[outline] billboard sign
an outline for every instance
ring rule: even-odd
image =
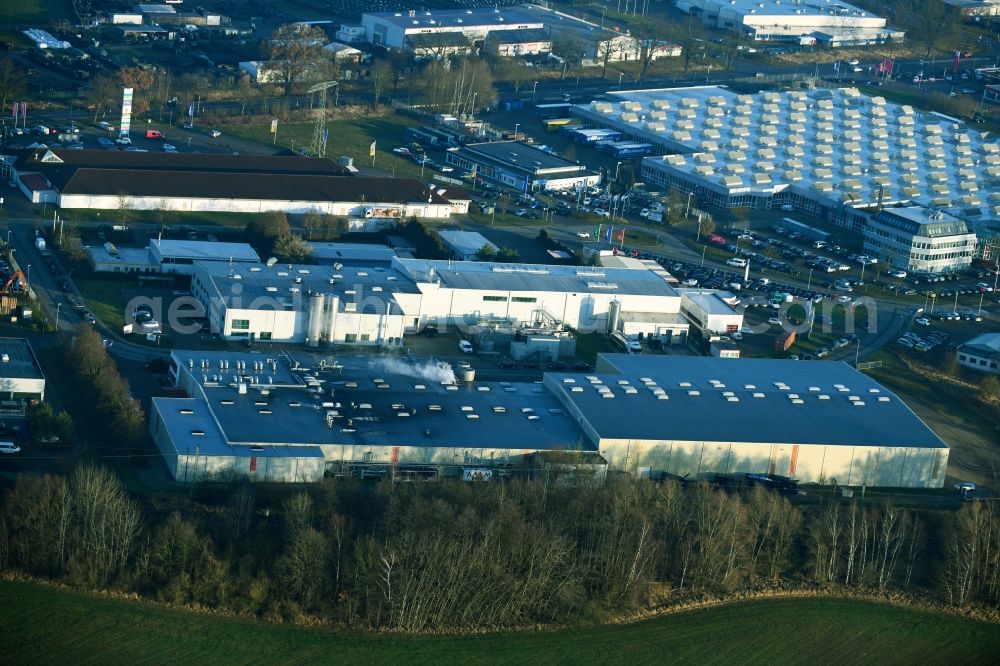
[[[123,96],[122,113],[120,125],[120,136],[126,136],[129,134],[132,106],[133,88],[123,88]]]

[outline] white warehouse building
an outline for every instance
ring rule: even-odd
[[[572,266],[440,261],[394,258],[389,266],[330,266],[208,262],[195,262],[191,293],[205,306],[212,331],[225,338],[307,343],[311,345],[340,343],[394,346],[402,344],[402,335],[421,331],[427,324],[472,326],[485,322],[520,322],[555,321],[580,332],[606,332],[612,309],[641,317],[651,315],[679,315],[681,299],[663,271],[646,268],[596,268]],[[683,342],[686,325],[671,340],[676,343]],[[653,316],[650,332],[659,325]]]
[[[182,482],[214,477],[281,482],[316,482],[326,473],[459,475],[468,467],[515,471],[550,453],[588,469],[599,482],[606,470],[641,477],[670,473],[709,481],[719,474],[738,479],[749,473],[788,476],[804,483],[939,489],[944,483],[949,449],[896,395],[844,363],[758,359],[735,361],[708,357],[600,355],[595,373],[545,373],[542,383],[457,381],[447,365],[402,361],[399,356],[333,358],[328,356],[175,350],[171,357],[171,378],[189,397],[152,399],[150,431],[173,477]]]
[[[689,0],[674,0],[677,8],[700,18],[703,24],[720,29],[741,32],[755,40],[772,41],[794,41],[808,45],[817,44],[834,47],[852,45],[878,44],[893,41],[902,41],[905,33],[887,27],[887,20],[842,0],[827,0],[823,2],[811,2],[799,0]]]
[[[409,36],[453,33],[462,35],[470,41],[482,41],[491,31],[542,29],[544,25],[541,15],[530,14],[527,8],[483,8],[446,10],[366,13],[362,15],[361,23],[365,30],[365,39],[371,44],[388,48],[402,49],[406,47],[406,41]]]
[[[660,357],[624,355],[599,355],[594,380],[546,373],[544,385],[557,395],[607,461],[609,470],[620,470],[639,476],[664,472],[696,479],[714,474],[767,473],[795,478],[802,482],[826,484],[939,488],[944,484],[949,447],[892,392],[841,361],[805,363],[770,359],[741,359],[677,356]]]
[[[135,152],[116,152],[39,147],[35,149],[10,149],[0,156],[0,176],[11,180],[33,203],[52,203],[64,209],[79,208],[106,210],[119,210],[123,204],[134,210],[203,211],[253,213],[272,211],[300,214],[312,212],[357,218],[395,220],[411,217],[446,218],[452,214],[453,204],[441,194],[447,190],[431,187],[413,178],[353,176],[347,169],[329,159],[298,156]],[[457,203],[454,210],[467,210],[468,201]]]

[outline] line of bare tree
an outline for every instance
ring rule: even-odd
[[[968,503],[958,512],[913,511],[886,504],[874,506],[834,502],[801,508],[762,488],[740,495],[704,486],[612,480],[602,487],[554,487],[539,481],[471,485],[456,481],[372,486],[349,480],[331,480],[302,492],[260,488],[250,485],[196,487],[191,494],[154,496],[139,505],[109,471],[83,466],[68,477],[21,475],[0,510],[0,569],[51,578],[83,589],[114,588],[173,603],[197,605],[286,622],[316,617],[350,627],[408,631],[471,630],[598,620],[685,592],[723,593],[776,584],[832,585],[882,593],[904,590],[928,594],[954,605],[1000,604],[1000,515],[986,503]]]

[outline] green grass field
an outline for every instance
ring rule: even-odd
[[[353,158],[357,168],[372,168],[372,161],[369,155],[369,149],[373,140],[377,142],[374,168],[398,176],[421,177],[421,168],[413,160],[400,157],[391,152],[394,147],[410,145],[405,136],[406,127],[420,125],[417,121],[400,116],[391,117],[335,121],[328,121],[329,137],[325,156],[336,161],[342,154]],[[296,149],[308,147],[312,140],[314,123],[279,123],[275,145]],[[270,144],[275,138],[270,132],[271,124],[267,122],[259,124],[233,125],[226,128],[225,133],[264,144]],[[429,179],[436,171],[432,169],[424,169],[424,179]]]
[[[74,277],[74,283],[84,298],[87,306],[95,316],[108,326],[119,331],[125,323],[125,311],[126,300],[123,290],[135,289],[135,284],[125,281],[99,277],[81,277]]]
[[[74,663],[305,663],[587,663],[830,664],[992,663],[1000,650],[1000,626],[952,617],[853,601],[821,599],[747,602],[694,611],[623,626],[603,626],[547,632],[446,637],[411,637],[387,634],[344,633],[321,629],[276,625],[163,609],[137,602],[96,598],[25,583],[0,582],[0,604],[6,610],[4,623],[0,623],[0,660],[10,664],[59,662],[71,657]]]

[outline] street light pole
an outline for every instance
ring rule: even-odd
[[[693,192],[689,192],[688,197],[685,215],[685,219],[689,218],[692,196],[693,198]]]
[[[707,250],[707,244],[703,249],[703,250],[700,267],[704,267],[705,254]]]
[[[56,318],[55,327],[57,333],[59,329],[61,307],[62,303],[58,301],[57,306]]]
[[[518,139],[518,131],[520,122],[515,124],[514,136],[514,140],[517,141]]]
[[[538,83],[537,79],[533,84],[532,99],[533,104],[534,102]]]
[[[811,285],[811,280],[813,273],[814,268],[810,268],[808,277],[807,286],[807,291],[810,289]]]

